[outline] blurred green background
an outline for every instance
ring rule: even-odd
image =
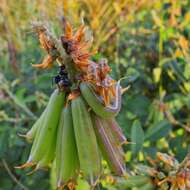
[[[38,39],[31,31],[31,21],[40,20],[48,22],[57,34],[61,33],[58,17],[63,15],[77,28],[83,20],[92,32],[94,38],[93,47],[99,51],[92,59],[97,60],[104,56],[109,60],[113,77],[117,80],[125,76],[130,77],[122,82],[123,86],[131,85],[130,89],[123,96],[122,109],[117,119],[129,141],[135,142],[137,144],[125,146],[127,166],[131,171],[136,163],[146,163],[146,156],[154,158],[158,151],[174,155],[179,161],[183,160],[189,149],[190,135],[190,55],[189,47],[190,31],[190,1],[186,0],[117,0],[38,0],[34,1],[28,0],[0,0],[0,7],[0,190],[18,190],[22,189],[29,190],[35,189],[44,190],[50,189],[49,171],[40,171],[28,176],[26,171],[15,170],[14,167],[25,162],[29,153],[30,144],[16,134],[26,132],[32,125],[44,108],[53,89],[52,78],[57,72],[56,65],[53,69],[40,71],[32,68],[31,64],[40,63],[44,53],[39,47]],[[107,188],[99,187],[99,189],[111,189],[111,187]]]

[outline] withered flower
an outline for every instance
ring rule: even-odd
[[[38,36],[41,47],[48,53],[44,58],[41,64],[34,64],[32,65],[33,67],[45,69],[46,68],[51,68],[53,64],[53,63],[58,57],[55,45],[52,41],[52,39],[51,41],[46,33],[46,28],[44,27],[36,27],[35,30]]]
[[[89,64],[89,59],[92,54],[94,54],[92,51],[91,53],[87,50],[90,48],[91,44],[89,41],[85,41],[84,37],[85,33],[85,27],[83,24],[74,34],[70,23],[68,21],[64,21],[64,30],[65,32],[63,36],[61,36],[61,39],[62,45],[67,53],[72,59],[75,64],[77,70],[78,69],[81,71],[86,72],[87,68]]]

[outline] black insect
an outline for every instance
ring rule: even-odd
[[[68,77],[68,73],[66,72],[65,67],[64,65],[63,65],[59,67],[59,69],[58,76],[57,74],[54,78],[53,76],[53,80],[52,82],[56,84],[60,89],[68,89],[69,86],[71,86],[71,83]]]

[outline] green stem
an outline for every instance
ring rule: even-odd
[[[25,104],[24,104],[10,91],[8,90],[10,89],[5,89],[4,87],[4,89],[7,93],[9,96],[15,103],[16,104],[24,111],[31,117],[32,117],[32,119],[36,120],[37,118],[28,108]]]
[[[5,78],[2,73],[0,73],[1,75],[0,74],[1,83],[0,81],[1,89],[3,89],[5,91],[14,102],[16,105],[17,105],[25,112],[31,117],[32,117],[33,120],[36,120],[37,118],[28,108],[25,104],[24,104],[10,91],[9,87],[8,82]]]
[[[7,160],[2,159],[2,162],[4,167],[11,178],[18,186],[20,186],[21,189],[26,190],[30,190],[18,180],[11,171],[6,161]]]

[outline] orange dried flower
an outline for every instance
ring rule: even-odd
[[[89,59],[92,54],[95,54],[89,52],[88,49],[89,48],[91,44],[87,41],[84,40],[85,30],[85,26],[83,25],[77,30],[75,34],[74,35],[73,30],[69,22],[68,21],[64,21],[64,26],[65,34],[62,36],[61,37],[62,44],[65,50],[71,57],[76,66],[76,68],[84,72],[86,72],[87,68],[89,64]]]
[[[38,33],[39,42],[40,42],[42,48],[46,50],[48,53],[53,47],[54,49],[54,46],[50,40],[49,40],[45,34],[45,31],[42,32],[42,31]]]
[[[51,68],[53,64],[54,60],[52,56],[48,54],[47,57],[46,55],[41,64],[34,64],[32,65],[33,67],[45,69],[46,68]]]
[[[31,66],[38,68],[46,69],[47,68],[51,68],[53,64],[53,62],[57,59],[57,55],[52,55],[52,53],[55,48],[55,46],[50,39],[48,39],[47,35],[45,33],[45,29],[41,30],[43,29],[37,31],[40,44],[43,49],[47,51],[48,55],[44,58],[41,64],[34,64]]]

